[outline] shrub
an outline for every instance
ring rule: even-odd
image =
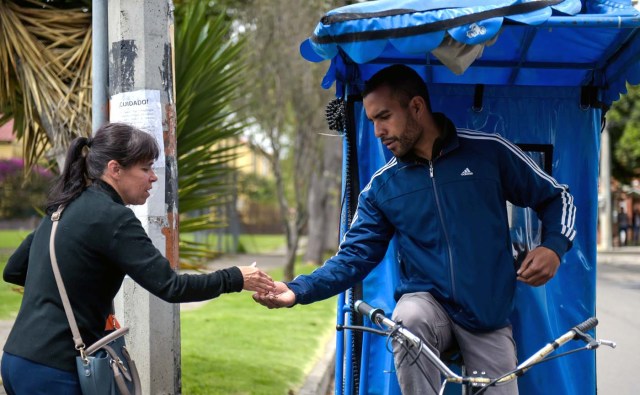
[[[45,203],[48,190],[53,176],[50,171],[40,166],[36,166],[27,175],[24,170],[24,160],[15,157],[14,159],[0,160],[0,183],[2,186],[0,193],[0,219],[18,219],[27,218],[38,215],[38,210],[42,209]]]

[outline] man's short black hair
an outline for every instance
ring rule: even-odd
[[[413,97],[418,96],[422,97],[426,102],[428,110],[431,111],[430,102],[427,87],[424,81],[414,69],[402,64],[395,64],[380,70],[372,78],[365,82],[365,87],[362,93],[363,97],[383,86],[388,86],[392,92],[400,101],[401,105],[406,106]]]

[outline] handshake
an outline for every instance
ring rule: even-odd
[[[273,308],[290,307],[295,303],[295,294],[288,288],[286,284],[280,281],[273,281],[269,275],[256,267],[256,261],[249,266],[240,266],[244,281],[243,290],[254,291],[253,298],[256,302],[265,306],[271,309]]]

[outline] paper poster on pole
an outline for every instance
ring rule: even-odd
[[[153,167],[160,168],[165,168],[164,143],[162,124],[162,108],[159,90],[136,90],[138,91],[120,93],[111,97],[110,102],[110,122],[120,122],[129,124],[147,132],[154,136],[160,149],[160,155]]]

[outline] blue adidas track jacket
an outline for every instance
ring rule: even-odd
[[[394,158],[376,172],[359,197],[357,212],[337,254],[310,275],[304,275],[287,284],[296,296],[296,303],[307,304],[330,297],[347,289],[362,279],[383,259],[392,236],[396,235],[400,278],[394,295],[397,301],[402,294],[423,291],[429,292],[440,302],[456,323],[472,331],[488,331],[506,326],[512,309],[516,278],[506,207],[507,200],[517,206],[533,208],[542,222],[542,245],[556,252],[560,259],[569,248],[574,238],[575,207],[567,186],[558,184],[517,147],[500,136],[462,129],[456,130],[452,123],[441,114],[435,114],[446,130],[440,154],[432,161],[415,158]]]

